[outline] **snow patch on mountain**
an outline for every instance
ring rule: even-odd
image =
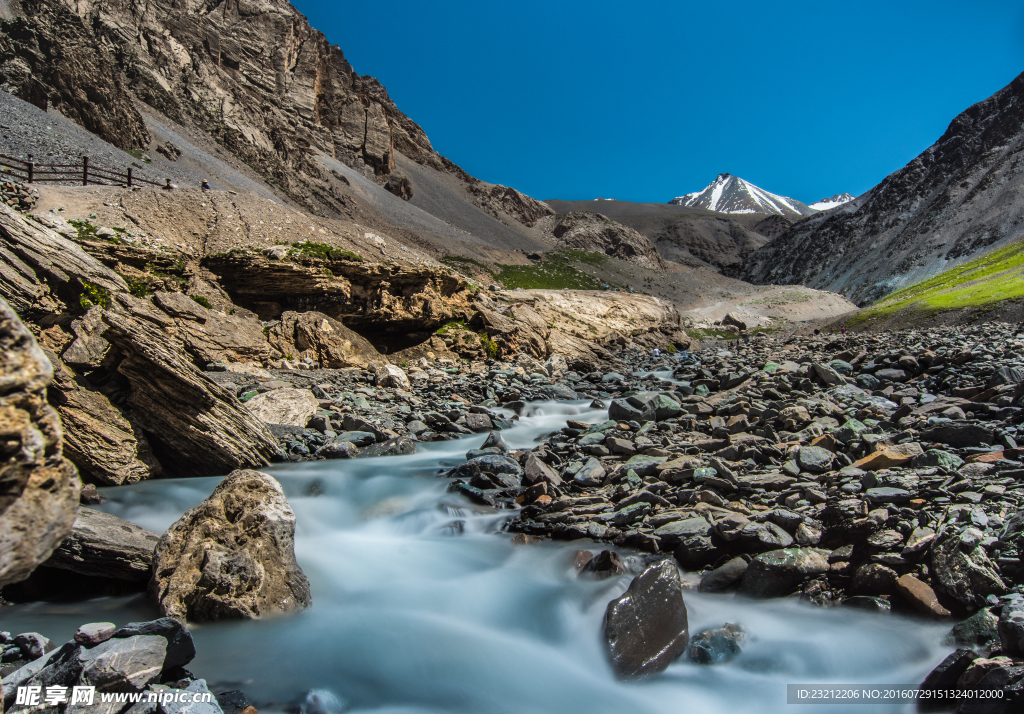
[[[817,211],[823,211],[831,209],[854,200],[854,196],[848,193],[840,193],[829,198],[825,198],[809,205],[808,207]]]
[[[758,214],[796,217],[815,213],[808,206],[794,199],[771,193],[729,173],[723,173],[701,191],[674,198],[668,203],[728,214]]]

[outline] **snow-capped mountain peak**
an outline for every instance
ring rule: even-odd
[[[794,199],[771,193],[729,173],[722,173],[710,184],[702,190],[672,199],[669,203],[684,206],[731,214],[758,214],[797,217],[814,213],[808,206]]]
[[[835,194],[830,198],[825,198],[809,205],[808,207],[817,211],[824,211],[849,202],[855,200],[854,196],[848,193]]]

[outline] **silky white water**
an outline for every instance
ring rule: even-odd
[[[786,683],[917,684],[950,650],[938,644],[949,626],[839,608],[823,609],[786,600],[753,602],[729,595],[686,594],[691,632],[736,621],[750,633],[742,654],[731,663],[709,667],[678,661],[659,677],[642,683],[618,683],[607,664],[600,635],[605,606],[627,588],[629,577],[597,581],[576,578],[570,561],[576,548],[602,549],[592,542],[515,545],[501,527],[506,515],[478,508],[445,490],[448,482],[435,474],[462,461],[467,450],[481,445],[482,435],[451,442],[420,444],[416,455],[287,465],[268,469],[282,484],[297,517],[296,556],[311,583],[313,606],[303,613],[268,620],[190,625],[199,655],[187,668],[208,680],[213,691],[241,688],[262,712],[284,710],[313,688],[331,689],[356,712],[503,714],[593,714],[799,712],[912,712],[913,705],[786,705]],[[144,595],[71,603],[37,603],[0,608],[0,630],[37,631],[59,642],[68,640],[79,625],[92,621],[126,622],[159,616]],[[159,533],[212,492],[218,478],[159,480],[101,491],[109,500],[101,508]],[[593,422],[607,418],[606,412],[589,409],[584,402],[530,404],[519,423],[502,434],[512,448],[531,447],[536,437],[564,426],[567,417]]]

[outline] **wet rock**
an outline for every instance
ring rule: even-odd
[[[798,462],[803,470],[813,473],[822,473],[829,470],[835,455],[826,449],[815,446],[806,446],[801,448],[798,454]]]
[[[357,457],[389,456],[406,455],[416,453],[416,443],[407,437],[403,436],[398,436],[381,443],[372,445],[359,450]]]
[[[932,570],[944,590],[965,605],[983,605],[986,595],[1006,593],[1006,587],[984,549],[976,543],[972,546],[965,542],[964,535],[956,532],[951,528],[936,537],[930,547]]]
[[[908,573],[897,578],[896,591],[920,613],[931,617],[942,618],[949,617],[951,613],[940,603],[937,595],[932,587]]]
[[[675,565],[668,559],[648,568],[631,582],[625,594],[609,603],[605,616],[604,637],[612,667],[618,677],[625,679],[634,679],[652,676],[664,670],[677,657],[683,653],[689,640],[688,620],[681,579]]]
[[[598,486],[602,484],[606,475],[606,471],[597,459],[589,458],[573,477],[573,481],[580,486],[587,487]]]
[[[1004,604],[996,626],[1002,650],[1008,654],[1016,656],[1024,655],[1024,597],[1016,596],[1011,596]],[[982,613],[988,613],[988,617],[984,618],[973,627],[967,631],[971,634],[976,630],[983,636],[987,635],[993,617],[987,609],[983,609],[970,620]]]
[[[73,640],[77,643],[87,647],[92,647],[111,638],[117,629],[115,623],[105,622],[99,623],[90,623],[82,626],[74,633]]]
[[[929,673],[919,687],[919,691],[937,691],[955,688],[958,681],[978,655],[970,649],[960,648],[949,655]],[[945,708],[945,702],[929,697],[923,697],[918,700],[918,711],[934,711]]]
[[[699,590],[703,592],[719,592],[739,582],[747,570],[748,561],[741,557],[734,557],[723,565],[705,574],[700,581]]]
[[[182,516],[161,538],[155,553],[151,589],[163,614],[181,620],[250,619],[273,613],[294,611],[310,605],[309,584],[294,558],[295,517],[278,482],[267,474],[241,469],[232,473],[221,482],[208,499]]]
[[[867,595],[880,595],[892,593],[895,588],[898,577],[896,572],[889,567],[876,563],[869,563],[858,568],[854,575],[851,590],[857,593]]]
[[[994,615],[989,608],[983,608],[961,622],[954,625],[943,642],[961,647],[983,647],[989,644],[1001,636],[997,628],[1001,618]],[[1007,642],[1002,642],[1003,648],[1006,652],[1015,652],[1010,649]],[[1024,639],[1019,644],[1024,647]]]
[[[113,638],[124,638],[142,635],[162,637],[166,642],[166,656],[164,662],[164,668],[170,669],[181,667],[189,663],[196,656],[196,650],[190,633],[178,620],[168,617],[155,620],[129,623],[120,628],[114,633]]]
[[[616,552],[608,550],[603,550],[596,556],[589,560],[582,569],[583,572],[591,573],[600,579],[628,574],[628,570],[621,557]]]
[[[922,440],[942,443],[954,447],[960,448],[992,443],[992,429],[974,423],[954,421],[935,425],[921,432]]]
[[[700,664],[717,664],[730,661],[741,653],[741,646],[746,637],[745,632],[741,626],[736,624],[727,624],[720,628],[704,630],[693,636],[687,649],[687,655],[690,661]]]
[[[788,548],[768,552],[757,556],[750,563],[740,583],[740,593],[755,598],[769,598],[785,595],[805,581],[827,572],[829,568],[823,552],[815,549]]]

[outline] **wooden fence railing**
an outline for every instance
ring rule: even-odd
[[[129,187],[139,185],[163,186],[163,184],[133,175],[133,170],[130,166],[123,172],[90,164],[88,156],[83,156],[80,164],[47,164],[35,163],[31,154],[27,161],[0,154],[0,179],[5,176],[27,183],[70,183],[84,185],[112,185]]]

